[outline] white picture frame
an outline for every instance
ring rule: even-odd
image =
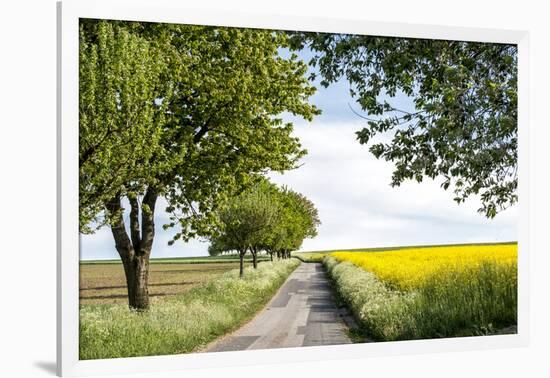
[[[279,362],[286,363],[317,360],[361,358],[374,356],[488,349],[527,346],[529,338],[529,248],[530,243],[529,222],[529,116],[528,112],[529,54],[529,35],[526,31],[482,29],[396,23],[385,23],[342,19],[301,17],[276,14],[249,14],[242,12],[215,12],[189,8],[176,0],[146,0],[74,1],[66,0],[58,4],[58,62],[57,189],[58,208],[57,213],[57,371],[60,376],[73,376],[183,370],[187,369],[238,366]],[[518,333],[511,335],[387,342],[331,346],[216,353],[199,353],[193,354],[80,361],[78,357],[79,313],[79,276],[78,183],[78,30],[79,18],[89,18],[245,27],[359,34],[400,37],[459,40],[518,44],[518,79],[519,184],[518,293]]]

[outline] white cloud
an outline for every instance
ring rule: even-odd
[[[516,240],[517,209],[512,208],[498,215],[496,219],[489,220],[476,212],[480,202],[474,199],[458,206],[453,200],[453,193],[441,189],[439,180],[427,180],[421,183],[407,182],[395,189],[389,185],[393,168],[391,163],[375,159],[365,146],[358,143],[354,133],[363,126],[360,122],[345,123],[297,124],[295,132],[309,152],[300,168],[283,174],[272,174],[271,179],[280,184],[285,184],[308,196],[317,206],[323,223],[319,229],[319,235],[314,239],[305,241],[302,250],[309,250],[416,244]]]

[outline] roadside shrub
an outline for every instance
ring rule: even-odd
[[[327,254],[328,253],[320,252],[293,252],[291,257],[294,257],[305,263],[319,263],[323,261],[323,259]]]
[[[295,258],[276,262],[265,262],[259,265],[257,269],[247,268],[243,279],[240,279],[238,270],[232,270],[212,280],[199,285],[181,295],[168,298],[156,299],[148,312],[141,313],[130,310],[126,305],[84,305],[80,307],[80,359],[97,359],[186,353],[195,351],[217,338],[237,328],[250,318],[265,305],[299,263]]]
[[[360,268],[349,262],[341,262],[328,255],[323,261],[326,268],[335,285],[340,296],[344,300],[359,323],[374,340],[396,340],[404,333],[403,327],[404,325],[403,318],[406,314],[406,303],[412,300],[412,295],[391,290],[377,279],[375,275]]]

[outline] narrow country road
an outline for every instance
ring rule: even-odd
[[[264,310],[250,322],[235,332],[210,345],[206,351],[210,352],[276,348],[344,344],[352,343],[346,333],[346,328],[332,299],[326,275],[321,265],[317,263],[302,263],[290,276]]]

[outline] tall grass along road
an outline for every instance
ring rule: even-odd
[[[247,268],[243,279],[239,279],[238,269],[229,271],[209,281],[201,283],[182,294],[160,298],[153,298],[151,309],[145,313],[129,310],[127,304],[80,305],[80,360],[187,353],[197,350],[217,338],[237,328],[247,321],[264,306],[299,263],[295,258],[272,263],[266,262],[259,265],[257,269]]]
[[[264,310],[249,323],[231,335],[224,338],[210,346],[206,351],[227,351],[324,345],[347,344],[351,342],[346,333],[346,327],[340,318],[336,307],[332,300],[330,289],[326,275],[321,264],[302,264],[290,275],[290,277]]]

